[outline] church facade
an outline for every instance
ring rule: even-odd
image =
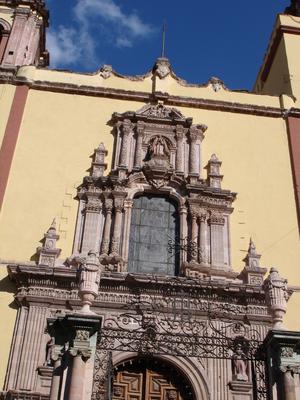
[[[265,58],[252,93],[230,91],[220,79],[213,77],[204,85],[190,84],[175,75],[168,58],[158,58],[150,72],[138,77],[122,76],[106,65],[92,75],[46,69],[49,58],[45,44],[48,14],[43,0],[0,1],[0,164],[1,168],[0,187],[1,218],[0,235],[0,305],[4,323],[0,329],[2,398],[7,399],[220,400],[300,400],[300,337],[298,317],[300,274],[297,266],[300,262],[299,226],[300,202],[300,143],[299,66],[295,55],[300,47],[299,31],[300,14],[297,0],[278,16]]]

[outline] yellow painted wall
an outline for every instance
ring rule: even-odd
[[[84,176],[89,174],[88,170],[91,164],[91,155],[102,140],[109,151],[107,161],[110,167],[113,139],[110,128],[107,124],[113,112],[123,112],[129,109],[136,109],[141,107],[141,103],[129,103],[117,100],[113,101],[101,98],[58,94],[30,90],[23,119],[1,216],[0,237],[5,238],[0,244],[1,259],[29,260],[35,252],[35,250],[54,217],[58,218],[59,233],[61,237],[59,245],[62,249],[62,257],[67,257],[72,253],[73,235],[77,210],[77,202],[74,198],[77,186],[81,183]],[[16,200],[22,198],[21,206],[16,207]]]
[[[292,89],[290,79],[290,74],[286,54],[285,42],[284,38],[282,38],[279,45],[268,76],[262,87],[261,93],[266,94],[270,93],[278,95],[283,94],[283,93],[292,95]]]
[[[300,103],[300,61],[299,57],[300,51],[300,35],[286,34],[285,33],[284,37],[288,64],[290,77],[291,81],[292,91],[295,98],[295,106],[299,107]],[[300,27],[300,17],[299,19],[299,29]]]
[[[294,100],[293,107],[299,107],[300,103],[300,62],[299,58],[300,46],[300,37],[297,32],[300,28],[300,17],[285,15],[283,14],[278,16],[276,22],[266,54],[263,65],[260,70],[253,90],[258,93],[274,95],[287,94],[292,96]],[[283,34],[279,45],[276,50],[276,53],[273,59],[267,79],[263,84],[261,80],[261,75],[267,60],[270,58],[271,50],[274,43],[277,33],[281,28],[282,27],[286,32],[287,28],[291,28],[291,32]],[[291,33],[293,29],[296,33]]]
[[[0,84],[0,148],[1,146],[6,127],[7,122],[11,107],[15,91],[15,86],[10,85],[6,84]]]

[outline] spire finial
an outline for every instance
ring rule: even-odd
[[[161,57],[164,58],[165,56],[165,48],[166,32],[166,22],[164,19],[162,30],[162,46]]]

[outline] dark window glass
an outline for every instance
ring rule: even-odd
[[[175,243],[179,230],[179,223],[176,205],[168,198],[161,196],[148,195],[139,197],[134,199],[130,232],[128,272],[161,274],[168,275],[177,275],[178,271],[178,258],[179,254],[175,254],[175,251],[171,251],[167,243]]]

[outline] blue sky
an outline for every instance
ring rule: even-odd
[[[224,1],[184,0],[66,0],[46,0],[50,13],[50,26],[47,36],[47,46],[50,52],[51,67],[76,71],[91,72],[98,70],[102,64],[111,64],[114,70],[122,74],[131,75],[141,75],[150,70],[161,51],[161,33],[163,21],[166,20],[166,55],[169,59],[176,74],[180,77],[192,83],[204,83],[212,76],[220,77],[230,89],[251,89],[264,56],[277,13],[283,12],[290,0],[232,0]]]

